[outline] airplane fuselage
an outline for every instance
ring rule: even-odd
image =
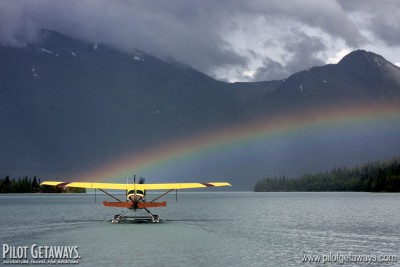
[[[131,190],[127,192],[126,197],[128,201],[132,201],[133,202],[134,200],[138,201],[144,199],[145,195],[145,192],[141,190]]]

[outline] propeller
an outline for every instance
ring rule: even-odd
[[[128,189],[127,189],[126,188],[125,194],[127,199],[128,193]],[[127,178],[126,181],[127,187],[128,188],[129,178]]]
[[[135,174],[133,179],[134,189],[134,193],[133,200],[130,196],[129,198],[134,204],[134,209],[136,205],[137,206],[138,201],[136,197],[136,176]],[[144,184],[145,182],[145,178],[143,177],[139,177],[139,181],[138,184]],[[142,201],[144,201],[145,195],[146,194],[146,190],[144,190],[144,195],[142,199]]]
[[[134,193],[133,200],[131,196],[129,196],[129,199],[132,201],[134,210],[138,209],[137,208],[138,200],[137,202],[136,195],[136,176],[135,174],[133,179],[134,189]]]
[[[139,180],[139,184],[144,184],[146,179],[144,177],[140,177]],[[144,194],[143,199],[145,199],[146,195],[146,190],[143,191]]]
[[[133,179],[134,187],[134,199],[136,202],[136,175],[134,175],[134,181]]]

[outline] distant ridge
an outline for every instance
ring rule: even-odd
[[[307,70],[296,73],[284,80],[273,90],[264,93],[263,97],[252,102],[251,105],[256,105],[259,112],[272,112],[271,107],[281,110],[296,109],[300,106],[305,106],[313,108],[317,106],[350,104],[359,105],[367,102],[386,101],[390,101],[394,99],[399,99],[400,89],[400,68],[393,64],[385,60],[382,56],[362,50],[356,50],[347,55],[337,64],[331,64],[319,67],[314,67]]]
[[[374,192],[400,192],[400,157],[394,157],[393,159],[382,161],[371,162],[350,168],[342,167],[335,168],[332,170],[315,174],[305,174],[298,178],[289,178],[284,176],[278,177],[270,177],[259,181],[255,186],[255,192],[271,192],[306,191],[313,192],[317,191],[321,192],[332,191]]]

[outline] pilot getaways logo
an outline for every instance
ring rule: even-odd
[[[16,245],[2,244],[2,250],[3,264],[11,264],[9,265],[18,264],[52,264],[50,265],[59,264],[79,264],[79,259],[81,258],[79,254],[79,246],[54,246],[33,244],[28,246],[29,245]]]

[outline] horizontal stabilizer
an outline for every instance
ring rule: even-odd
[[[161,207],[165,207],[167,203],[165,201],[163,202],[140,202],[139,201],[138,206],[139,210],[141,208],[148,208]]]
[[[131,208],[133,205],[133,203],[131,202],[111,202],[103,201],[103,205],[105,206],[112,207],[127,208]]]

